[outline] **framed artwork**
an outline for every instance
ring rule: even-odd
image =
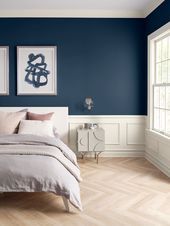
[[[9,95],[9,47],[7,46],[0,46],[0,74],[1,78],[0,85],[0,95]]]
[[[55,46],[18,46],[17,49],[17,95],[57,95],[57,47]]]

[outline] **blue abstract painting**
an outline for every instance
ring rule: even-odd
[[[45,56],[42,54],[41,53],[39,54],[30,53],[28,56],[29,61],[28,59],[27,63],[28,65],[25,70],[27,72],[25,77],[25,81],[30,84],[34,86],[32,87],[38,88],[42,86],[46,86],[48,83],[48,77],[50,73],[50,71],[45,68],[47,68],[47,64],[45,62]]]

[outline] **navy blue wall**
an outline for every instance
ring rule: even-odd
[[[0,19],[0,45],[10,45],[10,96],[0,97],[0,106],[69,106],[70,114],[102,114],[107,115],[111,114],[122,115],[146,115],[146,89],[145,40],[144,32],[145,28],[145,23],[144,19],[53,19],[5,19]],[[16,45],[57,45],[58,49],[58,96],[16,96],[16,80],[17,76],[16,65]],[[94,99],[94,109],[90,113],[84,110],[82,106],[83,101],[86,96],[92,96]]]
[[[158,29],[162,26],[169,22],[170,20],[170,0],[166,0],[156,9],[147,17],[145,21],[146,25],[146,35],[148,35]]]

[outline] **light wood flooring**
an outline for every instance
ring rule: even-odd
[[[80,160],[80,164],[83,180],[81,184],[81,194],[84,211],[82,212],[77,211],[74,207],[71,207],[71,212],[66,214],[61,197],[57,197],[53,194],[43,193],[9,193],[4,195],[0,195],[0,226],[170,226],[170,180],[146,160],[143,158],[100,158],[98,166],[93,159]]]

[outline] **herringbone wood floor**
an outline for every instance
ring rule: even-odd
[[[80,163],[82,175],[84,180],[81,184],[81,193],[84,212],[80,212],[71,207],[71,213],[66,213],[61,198],[52,194],[44,193],[36,194],[30,193],[11,193],[3,195],[0,195],[0,226],[159,226],[170,226],[170,180],[146,160],[142,158],[100,158],[100,162],[98,166],[92,158]]]

